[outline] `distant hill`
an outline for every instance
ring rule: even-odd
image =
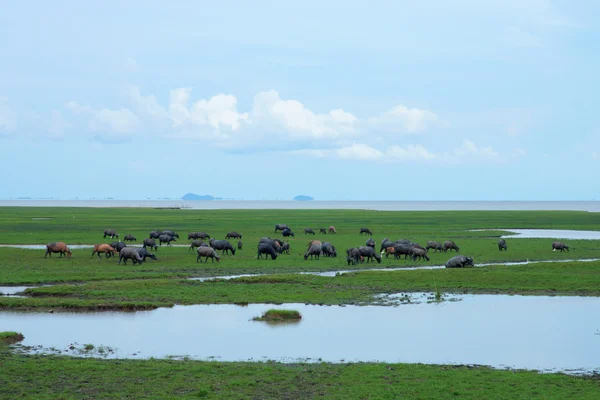
[[[300,201],[309,201],[314,200],[314,198],[310,196],[304,195],[298,195],[294,197],[293,200]]]
[[[210,200],[216,200],[221,199],[210,195],[199,195],[192,193],[187,193],[180,199],[185,200],[201,200],[205,201]]]

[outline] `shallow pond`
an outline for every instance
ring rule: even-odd
[[[196,359],[216,359],[224,361],[254,360],[351,362],[370,361],[445,364],[479,364],[500,367],[534,369],[546,371],[589,372],[600,368],[600,325],[595,317],[600,307],[600,298],[490,295],[460,295],[459,300],[431,304],[424,301],[392,307],[374,306],[312,306],[301,304],[268,305],[252,304],[247,306],[225,305],[179,306],[135,313],[63,313],[57,314],[0,312],[0,331],[8,330],[21,332],[26,336],[22,346],[42,345],[45,349],[55,348],[72,355],[77,346],[70,347],[72,343],[102,345],[114,349],[105,356],[123,358],[186,356]],[[302,313],[302,320],[296,324],[273,325],[250,320],[270,308],[294,309]],[[426,294],[412,295],[412,299],[426,300]]]
[[[505,231],[515,233],[513,234],[500,236],[503,238],[517,239],[518,238],[528,239],[533,238],[561,239],[582,240],[600,240],[600,231],[569,230],[536,229],[494,229],[472,230],[475,231]]]

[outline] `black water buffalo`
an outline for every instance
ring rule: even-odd
[[[152,250],[154,247],[154,250],[158,250],[158,247],[155,240],[150,238],[147,238],[143,240],[143,248],[149,247]]]
[[[474,265],[473,260],[473,258],[460,255],[453,257],[446,262],[445,265],[446,268],[462,268],[466,266],[472,266]]]
[[[209,242],[210,247],[211,247],[216,250],[221,250],[223,254],[227,254],[231,251],[232,255],[235,255],[236,250],[229,241],[225,240],[217,240],[211,239],[210,244]]]
[[[307,235],[305,234],[310,234],[315,235],[315,233],[313,229],[311,228],[304,228],[304,234]]]
[[[151,231],[149,234],[149,238],[156,239],[157,239],[164,233],[161,231]]]
[[[242,241],[240,239],[237,244],[238,251],[239,250],[241,250],[243,245]]]
[[[400,239],[396,241],[395,240],[394,244],[403,244],[410,245],[412,242],[410,240],[406,239]]]
[[[295,237],[295,236],[292,230],[288,228],[287,228],[282,231],[283,238],[284,237]]]
[[[428,241],[426,246],[426,250],[433,249],[434,249],[434,252],[443,251],[444,248],[442,244],[436,241]]]
[[[205,242],[199,239],[197,239],[192,241],[188,250],[189,251],[194,249],[198,247],[209,247]]]
[[[129,234],[124,237],[123,241],[135,241],[138,239],[134,236]]]
[[[235,238],[240,239],[244,238],[243,237],[242,234],[239,233],[235,231],[231,231],[226,234],[225,239]]]
[[[374,258],[379,263],[381,263],[382,257],[381,259],[381,255],[377,253],[374,249],[374,248],[367,246],[359,246],[358,249],[360,256],[361,256],[366,259],[367,262],[371,261]]]
[[[454,250],[457,252],[459,251],[459,247],[452,241],[445,241],[443,247],[444,245],[444,252],[448,251],[449,250]]]
[[[313,241],[309,246],[305,254],[304,255],[304,260],[308,260],[309,255],[312,260],[313,256],[319,259],[322,252],[322,243],[319,241]]]
[[[373,235],[369,228],[363,227],[364,228],[360,228],[360,233],[359,233],[360,235],[365,234],[370,235],[368,236],[372,236]]]
[[[217,262],[221,261],[220,260],[220,257],[217,252],[213,248],[204,246],[200,246],[197,250],[197,262],[202,262],[201,257],[205,257],[205,262],[204,260],[205,264],[210,256],[211,259],[213,263],[216,258]]]
[[[114,241],[116,242],[113,242],[109,245],[112,247],[118,252],[119,252],[124,248],[127,246],[124,242],[118,241]]]
[[[118,238],[119,236],[117,232],[113,229],[105,229],[103,238],[109,237],[112,238]]]
[[[320,234],[327,234],[327,228],[319,228]]]
[[[322,245],[322,253],[324,257],[333,257],[333,258],[337,257],[337,252],[335,246],[328,242],[323,242]]]
[[[172,230],[165,230],[161,233],[164,234],[169,235],[175,238],[179,239],[179,235],[175,232]]]
[[[190,232],[188,235],[188,240],[193,239],[210,239],[210,235],[204,232]]]
[[[163,234],[158,237],[159,242],[159,245],[162,246],[162,243],[167,243],[168,246],[171,246],[171,243],[172,241],[176,241],[176,238],[168,234]]]
[[[413,247],[411,256],[414,262],[418,259],[417,258],[421,260],[423,257],[426,261],[430,261],[430,259],[427,254],[426,250],[421,248]]]
[[[562,252],[566,250],[569,251],[569,246],[561,242],[554,242],[553,241],[552,246],[553,251],[560,250],[560,252]]]
[[[393,247],[394,245],[394,243],[390,240],[388,238],[384,238],[381,243],[380,248],[380,253],[389,247]]]
[[[278,253],[272,244],[263,242],[258,243],[257,259],[260,259],[262,254],[269,255],[271,256],[272,260],[276,260]]]
[[[348,265],[352,264],[355,265],[361,261],[361,257],[360,252],[358,248],[350,248],[346,250],[347,255],[347,259]]]
[[[158,259],[155,254],[154,254],[150,252],[146,250],[148,249],[141,247],[143,248],[136,248],[136,250],[138,253],[143,259],[143,261],[146,261],[146,257],[147,259],[148,257],[154,260],[158,260]]]
[[[408,244],[402,243],[397,243],[393,245],[394,252],[393,250],[394,258],[399,260],[401,255],[404,255],[404,259],[408,259],[407,258],[412,256],[412,253],[413,247]],[[389,251],[386,255],[386,258],[388,254],[389,256]]]
[[[285,224],[277,224],[276,223],[274,232],[276,233],[278,231],[283,231],[285,229],[289,229],[289,227]]]
[[[505,250],[506,252],[507,250],[507,244],[505,240],[506,239],[499,239],[498,244],[499,251]]]
[[[369,238],[366,242],[366,246],[370,247],[375,248],[376,242],[371,238]]]
[[[138,249],[133,247],[123,247],[119,253],[119,265],[124,259],[124,263],[126,266],[128,258],[132,260],[135,265],[137,263],[142,264],[144,260],[144,258],[138,253]]]
[[[283,243],[285,244],[281,245],[280,252],[282,254],[284,253],[289,255],[290,253],[290,244],[288,243]]]

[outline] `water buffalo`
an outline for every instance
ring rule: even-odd
[[[337,252],[335,246],[328,242],[323,242],[322,245],[322,253],[324,257],[337,257]]]
[[[289,229],[289,227],[285,224],[276,224],[275,227],[274,233],[276,233],[278,231],[283,231],[285,229]]]
[[[327,228],[319,228],[320,234],[327,234]]]
[[[163,233],[162,234],[170,235],[171,237],[179,239],[179,235],[175,232],[172,230],[165,230],[161,232]]]
[[[388,238],[384,238],[381,243],[380,248],[380,252],[382,252],[389,247],[393,247],[394,243],[390,240]]]
[[[161,231],[151,231],[149,234],[149,238],[156,239],[157,239],[164,233]]]
[[[284,253],[289,255],[290,253],[290,244],[288,243],[283,243],[285,244],[281,245],[280,252],[282,254]]]
[[[171,246],[171,243],[172,241],[176,241],[176,238],[168,234],[163,234],[158,237],[159,242],[159,245],[162,246],[162,243],[167,243],[168,246]]]
[[[360,256],[364,257],[367,261],[368,262],[372,261],[373,257],[378,263],[381,263],[382,258],[381,257],[374,249],[374,248],[367,246],[360,246],[358,248]]]
[[[386,258],[388,258],[390,254],[394,255],[395,260],[397,257],[395,251],[396,251],[394,246],[389,246],[380,252],[380,254],[382,257],[385,253]]]
[[[114,241],[116,242],[113,242],[109,245],[112,247],[118,252],[120,252],[123,248],[127,246],[124,242],[118,241]]]
[[[237,244],[238,251],[239,250],[241,250],[243,245],[242,241],[240,239]]]
[[[188,234],[188,240],[193,239],[210,239],[210,235],[204,232],[192,232]]]
[[[129,234],[125,236],[123,240],[126,241],[135,241],[138,239],[132,235]]]
[[[118,238],[119,236],[115,230],[113,229],[105,229],[103,238],[109,237],[112,238]]]
[[[123,259],[126,266],[128,258],[132,260],[135,265],[137,263],[142,264],[144,260],[144,258],[138,253],[138,249],[133,247],[124,247],[119,253],[119,265]]]
[[[295,236],[291,229],[287,228],[282,231],[283,238],[284,237],[295,237]]]
[[[445,265],[446,268],[462,268],[466,266],[472,266],[474,265],[473,260],[473,258],[460,255],[453,257],[446,262]]]
[[[197,239],[192,241],[188,250],[189,251],[194,249],[197,247],[202,247],[204,246],[209,247],[205,242],[199,239]]]
[[[372,236],[373,235],[369,228],[363,227],[364,228],[360,228],[360,235],[365,234],[370,235],[368,236]]]
[[[360,252],[358,248],[350,248],[346,250],[347,255],[347,259],[348,265],[352,264],[355,265],[361,261],[361,257]]]
[[[158,246],[156,244],[155,240],[150,238],[148,238],[143,240],[143,248],[150,247],[151,251],[154,247],[154,250],[158,250]]]
[[[507,250],[507,244],[505,240],[506,239],[499,239],[498,244],[499,251],[505,250],[506,252]]]
[[[313,229],[311,228],[304,228],[304,234],[307,235],[305,234],[310,234],[315,235],[315,233]]]
[[[563,252],[565,250],[570,251],[569,248],[569,246],[561,242],[553,242],[552,245],[553,251],[560,250],[560,252]]]
[[[96,244],[93,249],[92,256],[91,255],[92,259],[96,253],[99,259],[100,257],[100,253],[104,253],[106,258],[117,255],[116,254],[117,250],[108,244]]]
[[[393,253],[395,258],[399,259],[401,255],[404,255],[404,259],[411,257],[412,253],[413,247],[408,244],[401,243],[397,243],[393,245],[394,251]],[[386,256],[387,258],[387,253]]]
[[[64,242],[55,242],[48,244],[46,247],[46,252],[44,258],[46,258],[49,254],[51,258],[51,253],[60,253],[61,258],[64,254],[65,256],[66,257],[71,257],[72,253]]]
[[[136,248],[137,253],[142,257],[143,261],[146,261],[146,257],[147,259],[148,257],[154,260],[157,260],[157,258],[155,254],[151,253],[145,248]]]
[[[370,247],[375,248],[376,242],[371,238],[369,238],[366,242],[366,246]]]
[[[311,243],[306,252],[304,255],[304,260],[307,260],[309,256],[310,256],[312,260],[313,256],[319,259],[322,252],[322,243],[319,241],[313,241],[315,242]]]
[[[428,241],[426,246],[426,250],[433,249],[434,249],[434,252],[443,251],[444,248],[442,244],[436,241]]]
[[[213,263],[216,258],[217,262],[221,261],[220,260],[220,257],[214,248],[202,246],[197,248],[197,262],[202,262],[200,257],[205,257],[205,262],[204,260],[205,264],[210,256]]]
[[[216,250],[220,250],[225,254],[229,254],[229,251],[231,251],[232,255],[235,255],[236,250],[235,249],[229,241],[225,240],[217,240],[211,239],[209,244],[212,248]]]
[[[235,231],[231,231],[233,232],[228,232],[224,239],[228,239],[233,238],[241,239],[243,238],[242,234],[239,233]]]
[[[278,254],[273,245],[269,243],[261,242],[258,244],[257,259],[260,259],[262,254],[269,255],[271,256],[272,260],[276,259]]]
[[[420,259],[420,260],[424,258],[426,261],[430,261],[430,259],[427,254],[427,251],[424,249],[416,247],[413,247],[411,256],[414,262],[418,259],[416,258]]]
[[[452,241],[445,241],[443,247],[444,245],[444,252],[448,251],[449,250],[454,250],[457,252],[459,251],[459,247]]]
[[[333,226],[329,226],[328,228],[328,232],[331,234],[336,234],[337,232],[336,228]]]
[[[406,239],[400,239],[393,243],[396,244],[403,244],[410,245],[412,242],[410,240]]]

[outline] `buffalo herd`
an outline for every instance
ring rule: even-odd
[[[375,261],[380,264],[384,255],[387,259],[391,254],[397,261],[402,258],[417,261],[430,261],[429,252],[459,252],[461,248],[453,241],[449,240],[442,242],[428,241],[425,247],[406,239],[393,241],[388,238],[382,239],[378,252],[370,228],[362,227],[359,231],[360,236],[366,233],[369,237],[364,245],[346,249],[346,260],[349,265]],[[156,251],[164,243],[169,246],[179,238],[179,234],[172,230],[150,231],[148,237],[142,240],[142,247],[127,247],[124,241],[136,242],[136,237],[130,234],[125,235],[123,240],[110,243],[98,244],[93,247],[92,257],[104,254],[106,258],[119,256],[119,264],[130,260],[135,264],[142,264],[147,258],[158,259],[152,250]],[[237,250],[242,250],[242,234],[236,231],[229,231],[223,240],[216,239],[205,232],[190,232],[187,237],[190,242],[189,250],[196,250],[198,263],[209,259],[219,262],[221,258],[218,252],[235,256]],[[257,260],[265,257],[275,261],[280,254],[290,254],[289,238],[295,238],[294,231],[286,224],[275,224],[274,233],[280,232],[286,241],[264,237],[260,239],[257,248]],[[337,257],[337,249],[331,242],[317,240],[310,240],[303,255],[304,260],[326,257]],[[72,254],[65,242],[54,242],[47,245],[44,258],[53,253],[70,258]],[[457,255],[445,262],[445,268],[461,268],[475,265],[472,257]],[[556,240],[552,245],[552,251],[569,251],[569,246]],[[318,228],[320,234],[336,234],[338,230],[333,226]],[[103,238],[109,237],[118,239],[120,235],[113,229],[105,229]],[[502,238],[497,241],[498,251],[508,251],[507,241]],[[304,228],[304,235],[316,235],[316,229]],[[228,239],[240,239],[234,246]]]

